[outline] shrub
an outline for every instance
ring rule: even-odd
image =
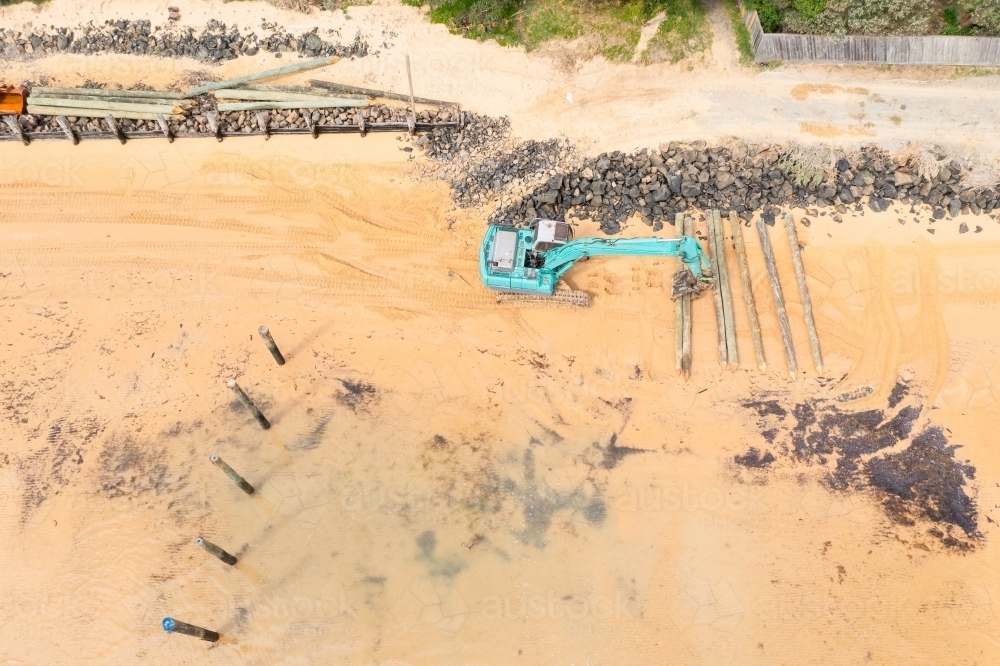
[[[827,0],[793,0],[793,5],[795,9],[807,19],[813,19],[826,9]]]
[[[1000,0],[752,0],[747,3],[748,8],[757,8],[763,27],[766,14],[769,25],[775,21],[775,12],[780,18],[780,31],[791,33],[843,35],[848,34],[879,35],[926,35],[931,34],[1000,36]],[[776,12],[767,6],[772,4]]]
[[[763,31],[771,33],[779,31],[782,24],[782,12],[776,5],[773,0],[749,0],[744,4],[748,10],[756,10]]]
[[[966,10],[970,11],[970,21],[971,19],[970,31],[972,34],[995,35],[1000,35],[1000,0],[983,0],[973,3],[967,3]]]

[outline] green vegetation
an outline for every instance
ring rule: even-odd
[[[796,10],[802,14],[805,18],[810,19],[814,18],[826,9],[827,0],[793,0],[793,5]]]
[[[643,62],[678,61],[687,55],[704,50],[710,43],[710,33],[702,0],[402,0],[407,4],[416,6],[429,5],[431,21],[446,25],[454,32],[475,39],[493,39],[502,45],[522,45],[530,51],[552,40],[584,38],[590,54],[600,54],[613,61],[630,61],[639,42],[642,25],[662,13],[665,17],[643,56]]]
[[[774,0],[746,0],[745,6],[748,11],[756,9],[763,31],[771,33],[780,31],[783,17],[781,10],[776,6]]]
[[[975,8],[967,9],[971,23],[974,27],[973,34],[979,34],[1000,35],[1000,0],[983,0],[975,3]]]
[[[643,56],[644,62],[665,61],[676,63],[690,53],[700,52],[709,48],[711,41],[711,33],[708,27],[705,8],[700,0],[665,0],[664,5],[665,18],[659,25],[656,35],[651,39]]]
[[[858,35],[973,35],[1000,36],[1000,0],[903,0],[745,0],[745,7],[757,10],[763,31],[807,34]]]
[[[755,58],[750,35],[748,30],[743,22],[737,0],[724,0],[724,5],[733,28],[740,57],[741,64],[748,65],[755,63]]]

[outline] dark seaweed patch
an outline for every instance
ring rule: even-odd
[[[424,555],[430,557],[433,553],[436,547],[436,534],[432,531],[425,531],[419,535],[416,541],[418,547]]]
[[[935,522],[959,526],[969,538],[977,534],[977,511],[974,500],[965,493],[966,481],[974,479],[975,469],[970,465],[958,463],[955,458],[956,445],[950,445],[939,427],[930,427],[915,437],[905,450],[868,461],[865,470],[872,486],[882,491],[883,504],[888,512],[898,523],[911,524],[920,516]]]
[[[585,507],[583,513],[586,520],[593,524],[600,524],[607,518],[607,507],[602,497],[597,496],[592,499],[591,503]]]
[[[47,446],[34,452],[22,460],[19,466],[24,477],[25,487],[22,502],[22,521],[27,521],[33,512],[51,495],[58,495],[61,488],[65,487],[83,464],[85,457],[89,452],[89,445],[104,429],[105,425],[93,417],[84,417],[77,420],[59,419],[51,424],[46,436]]]
[[[910,394],[910,385],[900,379],[887,400],[888,409],[848,410],[838,403],[840,399],[813,398],[797,404],[783,404],[777,399],[747,401],[742,405],[756,414],[760,433],[777,451],[804,463],[821,465],[828,468],[824,481],[830,489],[841,491],[861,490],[874,492],[889,518],[898,524],[916,526],[920,520],[930,521],[939,525],[928,531],[948,547],[973,548],[968,539],[979,539],[976,503],[967,492],[966,481],[974,478],[975,468],[955,458],[957,446],[949,444],[941,428],[930,427],[913,436],[914,425],[922,410],[915,404],[901,406]],[[754,467],[760,453],[752,449],[742,456],[734,457],[738,464]],[[952,528],[960,529],[956,538]]]
[[[735,462],[744,467],[758,469],[764,468],[768,466],[776,460],[775,456],[769,451],[762,454],[756,447],[750,447],[746,454],[734,456]]]
[[[339,380],[345,390],[338,393],[337,398],[338,402],[354,411],[361,407],[365,406],[377,396],[377,390],[373,385],[360,381]]]
[[[762,401],[748,401],[744,403],[745,407],[752,409],[757,412],[759,416],[774,416],[782,418],[788,413],[779,403],[777,400],[764,400]]]
[[[98,480],[101,494],[110,499],[122,497],[134,497],[150,493],[158,494],[172,490],[168,477],[168,467],[165,461],[165,452],[137,442],[128,434],[111,437],[98,457],[99,473]]]
[[[608,446],[603,449],[603,459],[601,463],[602,467],[609,470],[614,468],[628,455],[648,452],[647,450],[629,447],[621,447],[616,444],[617,440],[617,434],[613,434],[610,439]]]
[[[909,394],[909,383],[901,379],[900,378],[894,386],[888,399],[888,406],[890,409],[895,407],[901,403],[904,398]]]
[[[288,447],[292,450],[310,450],[319,446],[323,435],[333,416],[332,412],[328,412],[321,415],[317,420],[311,431],[299,438]]]

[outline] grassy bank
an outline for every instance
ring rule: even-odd
[[[741,64],[746,65],[754,64],[754,53],[750,34],[743,21],[737,0],[723,0],[726,11],[733,28],[740,57]]]
[[[702,0],[403,0],[407,5],[429,5],[431,21],[449,26],[453,32],[475,39],[493,39],[503,45],[520,45],[530,51],[553,40],[571,40],[580,38],[590,55],[602,55],[612,61],[629,61],[633,59],[643,25],[662,14],[663,19],[642,57],[643,62],[675,62],[689,55],[705,50],[710,43],[710,32]]]

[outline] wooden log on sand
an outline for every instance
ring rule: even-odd
[[[682,370],[686,378],[690,377],[692,368],[692,296],[689,294],[682,297],[683,323],[683,357]],[[692,217],[684,217],[684,228],[683,235],[689,236],[693,236],[694,232],[693,222]]]
[[[736,213],[731,211],[729,217],[730,225],[732,229],[742,288],[744,301],[748,314],[753,344],[758,367],[761,373],[766,372],[766,361],[762,341],[761,331],[752,288],[744,240],[742,233],[741,223]]]
[[[115,113],[128,112],[175,114],[181,114],[184,109],[182,105],[174,104],[158,104],[142,102],[138,103],[126,102],[116,102],[102,99],[90,100],[79,98],[52,98],[48,97],[38,98],[32,95],[28,100],[28,106],[64,107],[68,108],[91,109],[102,111],[101,116],[109,112]],[[66,113],[66,115],[78,115],[76,114]]]
[[[88,109],[34,105],[28,105],[27,110],[28,114],[60,116],[59,115],[90,118],[103,118],[108,114],[108,109]],[[119,119],[156,120],[157,114],[152,112],[122,112],[116,111],[113,115]],[[184,120],[184,115],[164,115],[169,120]]]
[[[209,82],[197,87],[186,90],[184,94],[189,97],[216,90],[234,88],[245,83],[284,75],[333,64],[339,61],[339,56],[327,56],[277,68],[263,71],[217,82]]]
[[[707,241],[709,258],[715,278],[712,285],[713,300],[717,325],[717,335],[720,366],[725,369],[728,365],[728,357],[725,322],[724,308],[721,291],[721,281],[719,277],[719,265],[716,252],[715,231],[711,210],[705,213],[708,243]]]
[[[725,330],[728,368],[734,370],[738,368],[739,363],[737,341],[731,292],[725,248],[723,224],[721,220],[721,213],[716,209],[711,210],[715,237],[717,264],[717,274],[722,298]]]
[[[152,106],[168,109],[186,109],[194,105],[193,100],[185,99],[151,98],[137,98],[113,96],[38,94],[33,91],[28,98],[28,103],[46,104],[54,106],[82,106],[88,108],[100,108],[100,104],[107,108],[111,108],[108,104],[122,104]]]
[[[683,372],[683,350],[684,328],[683,297],[674,299],[675,315],[675,355],[676,369],[679,373]],[[683,214],[678,212],[675,216],[675,221],[674,225],[678,236],[683,236]],[[676,259],[676,266],[677,270],[683,270],[685,266],[681,258]]]
[[[318,80],[310,80],[311,86],[322,88],[336,92],[359,94],[374,98],[385,99],[389,99],[399,101],[410,101],[410,96],[403,94],[363,88]],[[414,102],[419,104],[447,107],[459,107],[458,103],[419,97],[414,97]]]
[[[804,313],[805,323],[809,336],[812,355],[817,373],[822,373],[824,367],[818,334],[814,319],[811,301],[798,242],[794,219],[791,214],[785,213],[784,220],[790,246],[793,266],[795,271],[801,301]]]
[[[324,97],[333,97],[359,99],[369,99],[368,95],[351,94],[344,92],[335,92],[310,86],[294,85],[242,84],[239,88],[241,90],[247,90],[273,92],[281,92]]]
[[[342,105],[338,102],[345,101],[355,102],[360,101],[367,103],[367,98],[352,96],[337,97],[332,95],[319,94],[315,95],[289,92],[251,89],[224,89],[213,92],[214,96],[220,100],[264,101],[283,102],[311,101],[332,103],[333,107]]]
[[[184,98],[185,94],[181,92],[167,91],[117,90],[107,89],[72,88],[36,86],[31,89],[31,95],[74,96],[87,95],[91,96],[104,97],[150,98],[179,100]]]
[[[777,317],[782,337],[788,371],[790,376],[793,380],[797,378],[798,372],[797,363],[788,320],[787,313],[772,248],[765,223],[762,219],[757,219],[757,228],[768,274]]]
[[[247,111],[289,109],[315,109],[345,107],[363,107],[368,106],[367,100],[330,98],[325,100],[306,100],[286,102],[277,101],[273,102],[266,101],[262,102],[242,102],[220,103],[216,106],[219,112],[224,113],[238,111]]]

